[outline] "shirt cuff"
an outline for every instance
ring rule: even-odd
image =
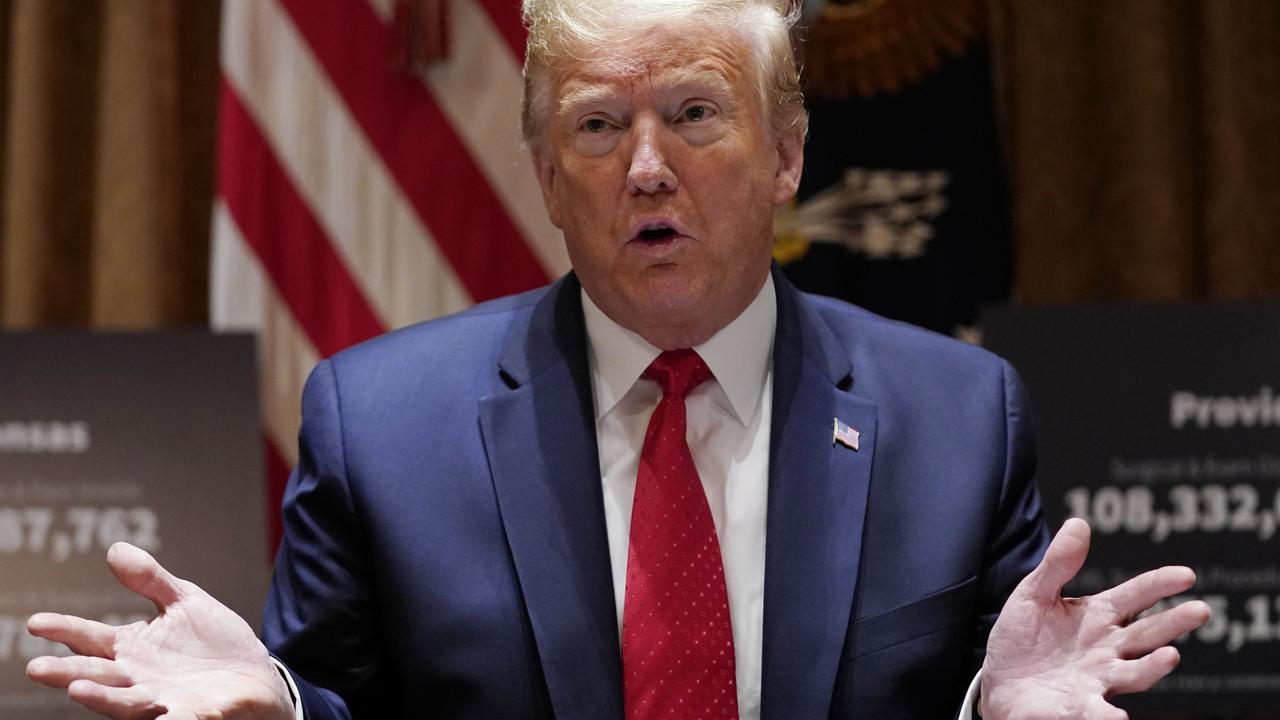
[[[294,720],[305,720],[300,694],[295,682],[287,668],[278,660],[274,657],[268,657],[286,682],[290,693],[294,709]]]
[[[977,711],[977,706],[980,695],[980,689],[981,669],[975,675],[970,684],[956,720],[974,720],[974,718],[981,718],[981,716]]]

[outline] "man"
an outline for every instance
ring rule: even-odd
[[[770,267],[771,212],[793,196],[800,176],[805,118],[788,38],[790,19],[765,0],[529,0],[525,131],[550,217],[564,232],[575,273],[548,288],[386,336],[321,363],[307,386],[300,462],[286,497],[283,539],[263,632],[279,668],[243,622],[191,584],[174,578],[138,549],[116,545],[107,558],[124,585],[154,601],[161,615],[152,622],[118,629],[56,614],[32,617],[31,632],[68,644],[78,657],[35,659],[27,673],[100,713],[119,718],[383,718],[424,716],[502,718],[811,718],[951,716],[980,665],[986,665],[963,711],[978,697],[984,717],[1123,717],[1106,698],[1149,687],[1177,663],[1169,642],[1207,617],[1201,602],[1133,620],[1154,602],[1191,586],[1189,570],[1163,567],[1093,598],[1063,601],[1059,591],[1085,560],[1088,528],[1073,520],[1046,551],[1021,391],[1009,367],[985,352],[882,320],[844,304],[801,295]]]

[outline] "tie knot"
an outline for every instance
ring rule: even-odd
[[[647,368],[644,375],[658,382],[665,395],[674,395],[683,399],[689,392],[713,376],[711,372],[701,357],[692,348],[662,352]]]

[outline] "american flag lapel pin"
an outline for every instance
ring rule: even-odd
[[[858,430],[843,422],[837,418],[833,418],[833,445],[840,444],[845,446],[855,451],[859,451],[859,440],[860,434]]]

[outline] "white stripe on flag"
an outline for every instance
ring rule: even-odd
[[[369,0],[370,5],[374,11],[385,24],[389,24],[394,20],[395,7],[397,0]]]
[[[268,285],[256,258],[247,247],[224,202],[218,197],[214,205],[211,245],[210,318],[211,327],[216,331],[251,332],[260,331],[262,326],[262,310]]]

